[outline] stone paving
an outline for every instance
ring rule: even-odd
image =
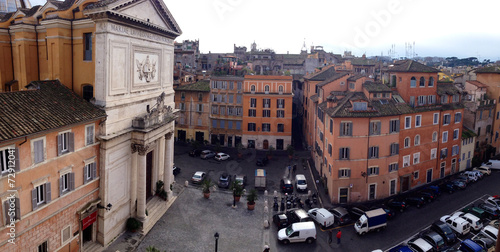
[[[264,246],[264,235],[269,230],[264,228],[264,201],[258,200],[254,211],[247,210],[246,199],[242,197],[236,208],[232,208],[233,199],[231,193],[220,191],[212,192],[209,199],[204,198],[199,188],[188,186],[183,191],[167,212],[157,223],[140,244],[136,251],[145,251],[147,247],[153,246],[163,251],[213,251],[215,247],[214,233],[219,232],[218,251],[261,251]]]

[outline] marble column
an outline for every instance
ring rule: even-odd
[[[138,155],[137,170],[137,208],[137,216],[140,221],[144,222],[146,219],[146,162],[146,156],[149,146],[147,145],[137,145],[139,157]]]
[[[131,182],[130,195],[131,195],[130,200],[131,198],[130,207],[130,212],[134,217],[136,213],[136,211],[137,189],[137,165],[138,153],[138,149],[136,144],[132,144],[131,147],[132,152],[131,163],[131,179],[130,177]]]
[[[165,135],[166,142],[165,140],[165,155],[164,153],[165,159],[164,174],[165,190],[167,193],[168,200],[172,197],[172,192],[169,185],[173,183],[173,173],[172,169],[173,165],[174,144],[173,133],[170,132]]]

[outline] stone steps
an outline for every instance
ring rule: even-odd
[[[153,228],[156,223],[166,212],[171,205],[175,200],[177,196],[175,196],[168,200],[169,201],[165,201],[159,197],[155,197],[148,202],[147,205],[148,214],[146,223],[143,228],[141,232],[144,236],[145,235]]]
[[[96,242],[88,242],[90,243],[86,244],[85,245],[82,249],[83,252],[100,252],[104,250],[104,247],[98,243]]]

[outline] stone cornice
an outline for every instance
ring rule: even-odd
[[[76,29],[90,28],[94,28],[95,27],[95,23],[92,19],[88,18],[89,19],[82,19],[73,21],[73,28]]]
[[[35,26],[30,24],[15,24],[10,26],[11,33],[22,32],[35,32]]]
[[[62,19],[51,19],[47,20],[42,20],[40,23],[47,29],[56,28],[71,29],[71,21]]]

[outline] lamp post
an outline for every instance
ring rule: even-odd
[[[219,251],[218,250],[218,242],[219,234],[217,231],[214,235],[215,239],[215,252]]]

